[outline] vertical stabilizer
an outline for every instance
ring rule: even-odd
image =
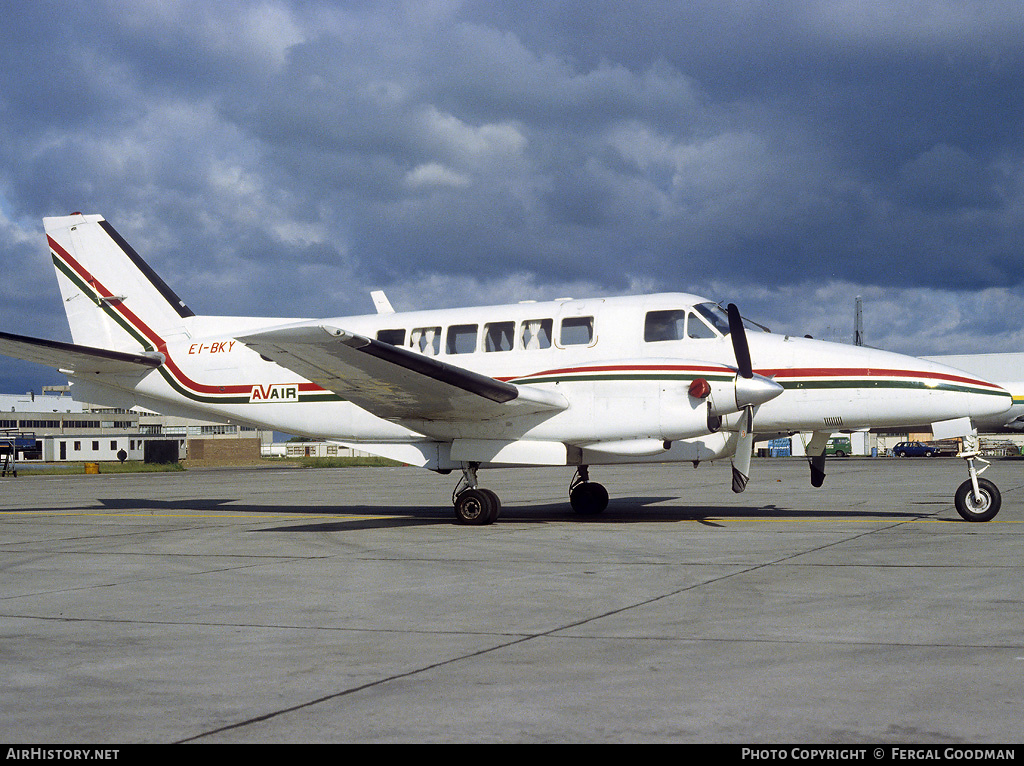
[[[74,343],[123,351],[156,351],[167,338],[184,333],[184,320],[195,315],[102,216],[74,214],[69,216],[44,218],[44,225]]]

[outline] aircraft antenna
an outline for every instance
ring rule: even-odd
[[[861,296],[856,296],[855,301],[855,316],[854,339],[854,345],[859,346],[864,346],[864,341],[862,307],[862,301]]]

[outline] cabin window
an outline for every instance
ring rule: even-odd
[[[405,342],[405,329],[385,329],[377,331],[377,340],[395,346],[404,346]]]
[[[527,350],[546,349],[551,347],[552,343],[553,319],[535,319],[522,322],[521,329],[521,338],[523,348]]]
[[[514,341],[514,322],[507,322],[489,323],[484,326],[484,349],[486,352],[509,351],[513,349]]]
[[[410,347],[415,350],[429,356],[436,356],[440,350],[441,327],[414,328],[410,334]]]
[[[593,342],[593,317],[573,317],[563,319],[561,324],[560,341],[562,346],[579,345],[588,345]]]
[[[680,340],[686,337],[684,332],[686,316],[685,310],[666,310],[648,312],[645,319],[644,338],[645,342],[655,342]]]
[[[477,332],[478,326],[474,324],[472,325],[456,325],[449,327],[447,334],[446,349],[446,354],[462,354],[471,353],[476,350]]]
[[[690,313],[687,326],[687,337],[697,339],[707,339],[717,337],[717,334],[699,317],[696,314]]]

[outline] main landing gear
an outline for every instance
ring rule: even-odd
[[[958,513],[964,520],[974,522],[986,522],[996,516],[1001,506],[1001,494],[993,482],[978,477],[988,468],[989,463],[978,456],[978,448],[977,435],[965,439],[964,449],[959,456],[967,462],[970,478],[960,485],[955,494],[955,506]],[[980,470],[976,468],[975,462],[984,464]]]
[[[570,504],[574,511],[581,515],[598,515],[606,509],[609,499],[608,493],[604,486],[599,483],[590,481],[588,467],[580,465],[569,486]]]
[[[463,475],[453,492],[452,498],[456,519],[460,524],[473,525],[485,525],[493,523],[500,514],[501,504],[497,495],[491,490],[479,487],[477,477],[478,463],[467,463],[463,465]],[[569,487],[569,497],[571,506],[579,515],[590,516],[599,514],[606,509],[609,499],[608,493],[604,486],[599,483],[590,481],[588,466],[579,466]]]
[[[477,476],[478,463],[469,463],[463,465],[463,476],[453,492],[453,502],[456,518],[459,523],[469,525],[485,525],[493,523],[500,514],[501,506],[500,500],[494,491],[478,487]]]

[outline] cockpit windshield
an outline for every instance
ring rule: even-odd
[[[717,331],[723,335],[728,335],[730,331],[727,313],[717,304],[709,302],[694,305],[693,309],[709,322]]]
[[[717,303],[708,302],[694,305],[693,309],[703,317],[717,330],[723,335],[728,335],[730,331],[727,312]],[[768,328],[743,318],[742,320],[745,328],[752,331],[771,332]]]

